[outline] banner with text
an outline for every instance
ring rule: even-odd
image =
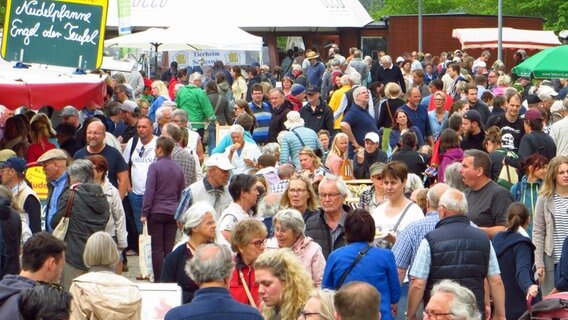
[[[74,67],[85,69],[96,69],[101,65],[107,14],[108,0],[7,0],[6,15],[4,26],[4,34],[2,40],[2,57],[6,60]]]
[[[179,67],[184,68],[190,66],[192,67],[204,65],[211,66],[218,60],[222,61],[226,65],[244,65],[248,63],[247,58],[246,51],[232,50],[227,51],[219,50],[201,50],[197,51],[170,51],[169,55],[170,57],[170,61],[176,61]]]

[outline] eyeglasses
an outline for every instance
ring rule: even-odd
[[[426,319],[436,319],[440,316],[449,316],[454,314],[452,313],[436,313],[431,311],[425,310],[423,313],[423,318]]]
[[[340,193],[323,193],[319,194],[320,198],[324,199],[327,198],[334,198],[340,195]]]
[[[301,194],[308,190],[307,189],[297,188],[293,189],[289,189],[288,192],[291,194]]]
[[[254,245],[256,248],[260,248],[264,245],[266,244],[267,240],[268,239],[264,239],[260,240],[257,240],[249,242]]]
[[[373,176],[371,178],[378,181],[382,180],[382,177],[377,175]]]
[[[301,310],[300,313],[300,314],[302,318],[300,319],[307,319],[307,317],[312,316],[318,315],[319,317],[320,313],[316,312],[310,312],[305,310]]]

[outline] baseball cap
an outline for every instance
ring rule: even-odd
[[[26,160],[16,157],[11,157],[5,161],[0,163],[0,168],[10,168],[14,169],[17,173],[22,174],[25,172],[27,164]]]
[[[481,126],[482,121],[481,120],[481,116],[479,112],[475,110],[469,110],[463,115],[463,119],[467,119],[471,121],[475,121],[479,123]]]
[[[135,102],[130,100],[127,100],[123,102],[121,107],[121,111],[129,112],[130,113],[134,113],[138,107],[136,103]]]
[[[0,150],[0,162],[3,162],[10,158],[15,157],[16,157],[16,153],[13,150],[9,149],[2,149],[4,150]]]
[[[549,99],[558,95],[558,93],[551,87],[547,86],[543,86],[541,85],[537,92],[538,95],[541,100],[545,100]]]
[[[231,163],[227,156],[223,154],[217,153],[219,154],[214,154],[206,161],[205,165],[208,167],[217,167],[221,169],[222,170],[229,170],[234,169],[234,167]]]
[[[50,160],[68,160],[68,156],[66,152],[60,149],[51,149],[44,153],[37,161],[37,163],[42,163],[46,162]]]
[[[75,107],[68,105],[63,108],[61,113],[59,116],[61,117],[74,116],[78,117],[79,114],[77,109]]]
[[[543,117],[541,111],[537,109],[529,109],[524,115],[524,119],[527,120],[543,120]]]
[[[293,84],[291,88],[291,95],[296,96],[294,95],[298,95],[306,91],[305,87],[303,85],[299,84]]]
[[[372,164],[369,169],[369,176],[372,177],[376,175],[381,174],[384,169],[385,165],[386,167],[385,163],[380,162],[376,162]]]
[[[534,104],[538,103],[542,101],[536,94],[532,94],[527,97],[527,104]]]
[[[364,140],[370,140],[375,143],[379,143],[380,139],[379,135],[377,133],[373,132],[368,132],[365,136]]]
[[[307,90],[306,88],[306,93],[309,95],[316,93],[319,93],[320,91],[320,90],[319,86],[315,85],[312,86],[310,86]]]

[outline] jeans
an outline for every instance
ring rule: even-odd
[[[141,218],[141,214],[143,199],[143,195],[138,195],[133,192],[129,192],[128,196],[134,216],[134,219],[138,233],[139,234],[143,233],[142,232],[142,224],[140,220]]]
[[[216,146],[216,127],[213,125],[209,125],[208,129],[206,130],[209,130],[208,149],[208,153],[210,157],[212,153],[212,151]]]
[[[154,282],[159,283],[165,258],[172,251],[175,241],[177,226],[176,222],[173,216],[168,214],[151,213],[148,217],[147,224],[148,222],[148,232],[152,239],[151,245],[152,253],[152,264],[154,275]]]

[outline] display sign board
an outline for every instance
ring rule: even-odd
[[[2,42],[2,57],[7,60],[81,68],[86,70],[98,68],[101,64],[108,5],[108,0],[8,0]]]

